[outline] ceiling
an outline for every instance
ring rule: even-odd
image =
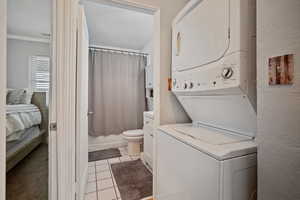
[[[48,37],[41,34],[49,34],[51,30],[51,0],[8,0],[7,3],[8,10],[7,12],[8,24],[7,26],[8,30],[8,34],[31,37],[44,38]]]
[[[99,46],[104,46],[122,48],[136,50],[140,50],[151,40],[153,32],[153,15],[143,12],[138,12],[134,10],[129,10],[129,9],[106,4],[99,3],[92,0],[86,0],[81,2],[84,7],[89,31],[90,41],[90,45]]]
[[[151,40],[153,32],[153,15],[149,12],[136,9],[130,9],[112,4],[107,3],[107,1],[99,0],[85,0],[81,2],[85,8],[90,38],[90,45],[113,47],[136,50],[140,50]],[[44,35],[51,33],[51,0],[7,0],[8,12],[8,34],[22,36],[40,38],[48,38]]]

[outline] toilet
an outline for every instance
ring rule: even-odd
[[[128,144],[128,154],[131,156],[136,156],[140,155],[141,151],[141,145],[143,140],[144,134],[142,129],[137,129],[139,130],[131,130],[123,132],[123,134],[122,134],[125,140],[127,140]]]

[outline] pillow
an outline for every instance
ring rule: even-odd
[[[23,104],[27,102],[26,100],[27,95],[26,93],[27,93],[25,89],[15,89],[11,90],[8,90],[6,98],[6,101],[8,105]]]
[[[26,91],[26,97],[24,102],[22,103],[25,104],[31,104],[32,96],[33,96],[33,92],[29,89],[25,89]]]

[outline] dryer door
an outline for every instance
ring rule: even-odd
[[[173,24],[173,70],[177,70],[179,71],[197,67],[216,61],[224,56],[229,46],[229,31],[230,7],[229,0],[199,0],[198,4],[188,4],[186,8],[178,15]]]

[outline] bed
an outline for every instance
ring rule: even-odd
[[[6,171],[8,171],[11,169],[21,161],[40,144],[46,140],[47,127],[47,118],[46,97],[46,93],[34,93],[31,98],[30,103],[16,104],[6,105],[6,144],[6,160],[7,164]]]

